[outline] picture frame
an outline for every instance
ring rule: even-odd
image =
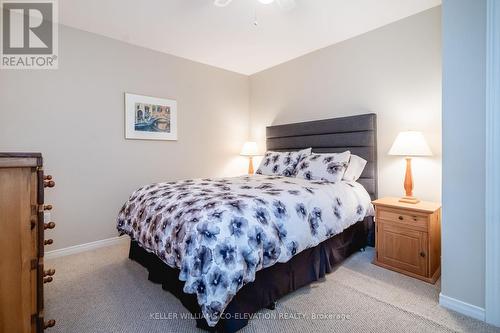
[[[177,103],[175,100],[146,96],[129,93],[125,93],[125,139],[148,140],[177,140]]]

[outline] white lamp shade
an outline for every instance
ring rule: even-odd
[[[241,151],[240,155],[245,156],[257,156],[258,154],[257,146],[256,142],[245,142]]]
[[[405,132],[400,132],[396,138],[389,152],[389,155],[406,156],[431,156],[432,152],[429,147],[422,133],[415,131],[407,131]]]

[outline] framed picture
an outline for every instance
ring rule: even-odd
[[[173,100],[138,95],[127,93],[125,95],[125,127],[126,139],[162,140],[177,140],[177,102]]]

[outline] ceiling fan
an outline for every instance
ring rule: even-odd
[[[271,4],[275,2],[277,3],[279,7],[285,10],[289,10],[294,8],[296,4],[295,0],[256,0],[259,2],[266,5]],[[229,5],[233,0],[214,0],[214,5],[215,5],[219,7],[225,7]]]

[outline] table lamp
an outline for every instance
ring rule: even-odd
[[[253,162],[253,157],[258,155],[257,145],[256,142],[246,142],[243,146],[242,150],[240,154],[240,155],[249,157],[249,163],[248,174],[250,174],[250,175],[254,173]]]
[[[411,156],[431,156],[432,153],[422,133],[415,131],[407,131],[405,132],[400,132],[396,138],[389,152],[389,155],[404,156],[406,157],[406,171],[404,183],[404,187],[406,195],[399,200],[401,202],[415,204],[421,201],[413,195],[413,184],[411,164]]]

